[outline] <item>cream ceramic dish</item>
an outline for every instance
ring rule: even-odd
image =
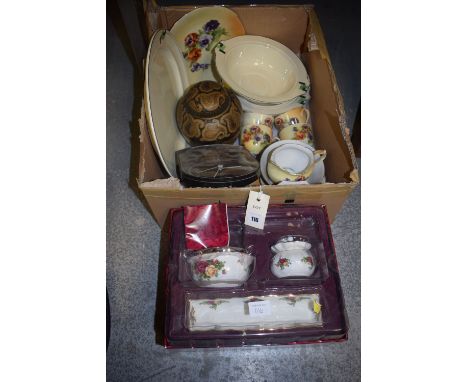
[[[216,69],[222,80],[237,93],[253,103],[272,105],[288,102],[308,92],[309,88],[309,79],[305,67],[297,56],[285,46],[273,40],[259,36],[246,35],[233,38],[219,43],[214,50],[215,56]]]
[[[268,174],[267,170],[268,158],[272,150],[285,144],[292,143],[301,146],[305,147],[310,148],[311,146],[303,142],[295,140],[282,140],[274,143],[270,145],[264,150],[260,159],[260,169],[263,181],[267,184],[274,184],[273,180],[271,180]],[[298,182],[300,181],[293,182],[285,181],[278,183],[281,185],[287,185],[292,184],[296,185],[301,184],[316,184],[325,183],[325,167],[323,161],[319,161],[320,157],[314,153],[314,160],[317,161],[311,176],[304,182]]]
[[[196,251],[197,255],[186,257],[186,261],[191,278],[197,285],[205,287],[235,287],[243,284],[248,279],[252,272],[255,264],[255,257],[243,249],[230,247],[225,247],[221,248],[209,248],[204,250]]]
[[[204,7],[196,9],[188,13],[178,20],[173,26],[171,31],[181,52],[191,85],[204,80],[208,80],[215,81],[211,65],[213,47],[222,39],[224,40],[245,34],[244,26],[242,24],[236,13],[227,8],[219,6],[212,7]]]
[[[175,152],[188,146],[184,138],[180,133],[177,125],[175,111],[178,100],[189,85],[188,79],[182,56],[170,32],[160,30],[154,34],[150,42],[146,60],[144,92],[144,100],[150,138],[164,168],[171,176],[176,177],[176,171]]]

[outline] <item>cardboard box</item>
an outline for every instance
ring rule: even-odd
[[[236,12],[243,23],[247,34],[258,35],[271,38],[285,45],[297,54],[301,53],[301,58],[305,65],[311,81],[311,114],[317,149],[325,149],[327,153],[325,164],[327,183],[315,185],[281,186],[263,186],[263,191],[270,196],[270,203],[279,204],[285,203],[304,204],[326,204],[331,223],[347,198],[359,181],[356,160],[347,130],[343,102],[330,61],[324,38],[315,12],[312,6],[234,6],[230,8]],[[169,209],[186,205],[205,204],[221,201],[231,205],[245,205],[250,189],[258,191],[259,187],[227,188],[182,188],[176,178],[166,178],[152,145],[147,129],[147,123],[143,106],[139,121],[140,129],[140,150],[138,183],[158,224],[163,227]],[[146,5],[145,12],[148,36],[152,35],[157,29],[170,29],[175,22],[194,8],[185,6],[157,7],[150,0]]]

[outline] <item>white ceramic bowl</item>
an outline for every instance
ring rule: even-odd
[[[227,247],[222,248],[210,248],[203,250],[197,251],[195,255],[186,257],[189,273],[192,279],[197,285],[205,287],[234,287],[242,285],[249,277],[253,271],[256,258],[244,250],[239,248]]]
[[[223,81],[237,93],[252,102],[262,104],[278,104],[290,101],[299,96],[308,92],[310,82],[305,67],[297,56],[285,46],[273,40],[258,36],[246,35],[236,37],[219,43],[214,50],[215,56],[216,70]]]

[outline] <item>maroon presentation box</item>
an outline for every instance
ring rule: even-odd
[[[246,207],[228,207],[228,217],[230,232],[230,246],[250,249],[256,258],[255,268],[251,276],[243,285],[233,288],[215,288],[199,287],[193,282],[183,266],[183,253],[185,246],[183,208],[171,209],[169,214],[170,252],[166,272],[166,304],[164,342],[166,348],[195,348],[261,345],[299,344],[347,340],[348,323],[336,256],[329,220],[325,206],[297,205],[283,205],[270,205],[263,230],[258,230],[244,225]],[[304,326],[274,329],[254,329],[190,331],[187,326],[187,299],[205,299],[210,300],[234,297],[251,298],[270,295],[283,296],[294,296],[300,294],[318,294],[320,298],[322,324],[318,326]],[[270,270],[273,254],[270,248],[282,237],[288,235],[302,235],[313,245],[310,250],[316,265],[311,276],[294,278],[277,278]]]

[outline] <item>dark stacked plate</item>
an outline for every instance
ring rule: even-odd
[[[183,185],[187,187],[211,187],[215,188],[224,187],[241,187],[249,185],[258,179],[259,165],[258,161],[242,146],[222,144],[209,145],[193,147],[181,150],[176,152],[176,161],[178,177]]]

